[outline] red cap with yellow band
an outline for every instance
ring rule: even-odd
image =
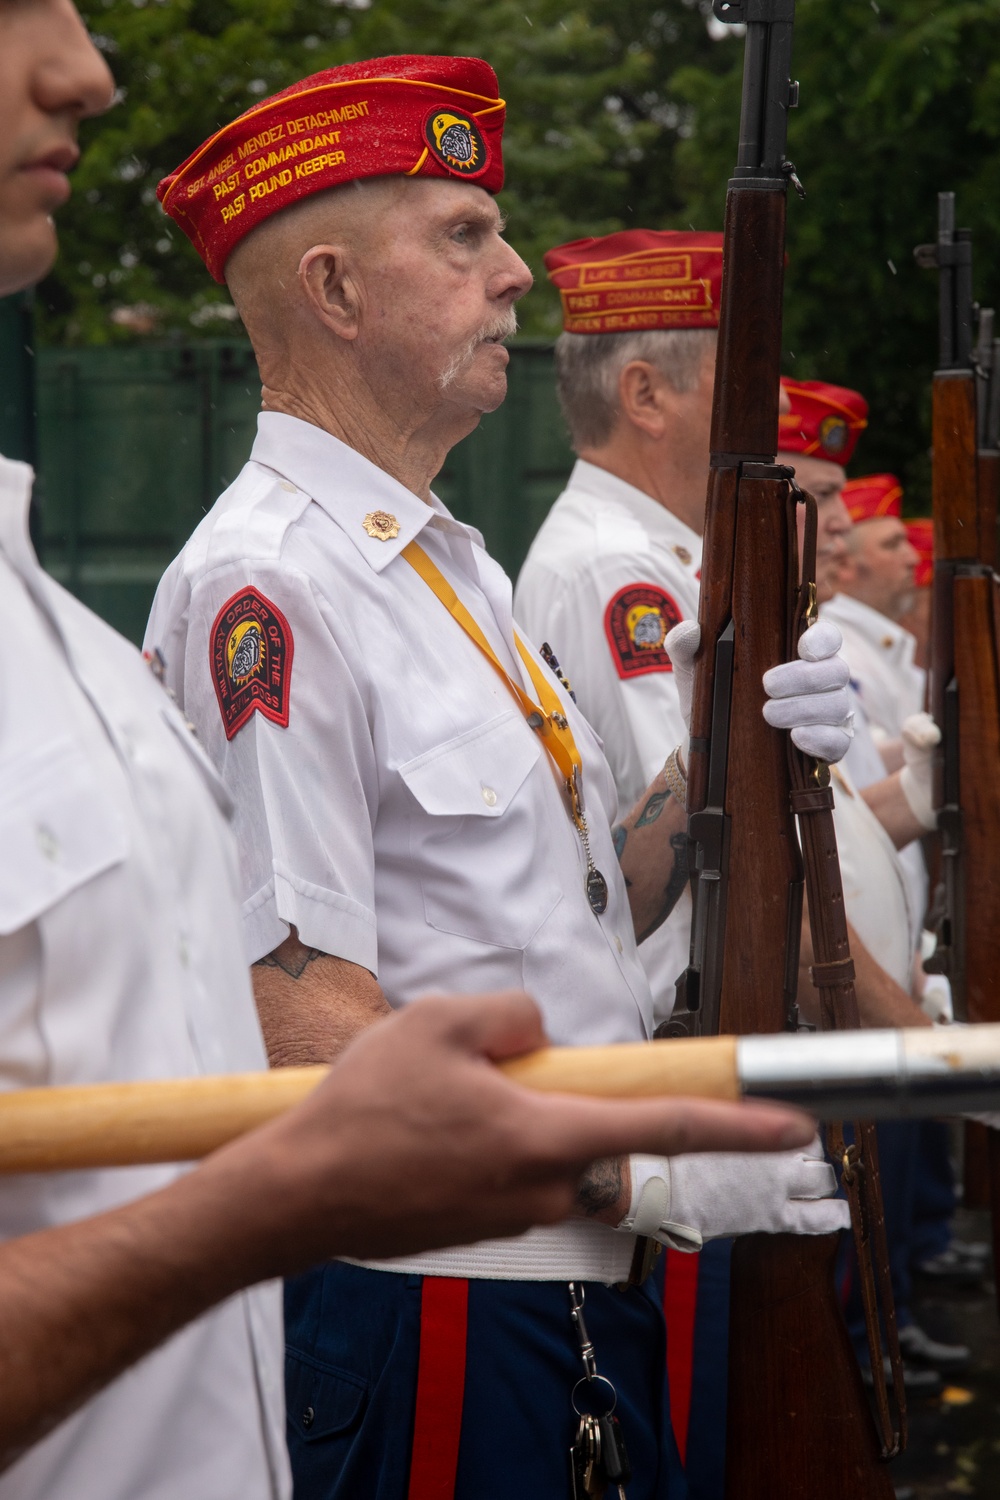
[[[358,179],[386,175],[432,176],[472,182],[495,194],[503,185],[502,136],[505,108],[492,67],[476,58],[415,55],[381,58],[324,70],[263,101],[214,134],[158,186],[157,193],[164,209],[189,237],[217,281],[222,282],[225,263],[235,244],[267,217],[312,194]]]
[[[779,415],[779,451],[804,454],[845,466],[850,460],[861,432],[867,427],[868,403],[859,392],[818,381],[793,381],[782,377],[781,386],[790,408]]]
[[[915,572],[915,584],[917,588],[929,588],[933,581],[933,521],[929,518],[919,518],[906,523],[907,538],[919,555],[919,559]]]
[[[901,518],[903,490],[897,476],[888,473],[884,473],[848,480],[843,489],[842,497],[854,523],[858,523],[886,517]]]
[[[599,334],[661,329],[718,327],[722,269],[722,234],[645,230],[629,230],[598,238],[587,238],[561,245],[546,253],[544,261],[550,279],[560,289],[565,332]]]

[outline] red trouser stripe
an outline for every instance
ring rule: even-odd
[[[468,1283],[465,1279],[424,1277],[422,1289],[419,1357],[408,1500],[454,1500],[464,1395],[468,1298]]]
[[[667,1339],[667,1368],[672,1425],[682,1464],[686,1459],[686,1451],[692,1391],[695,1326],[700,1255],[667,1250],[664,1289],[664,1311]]]

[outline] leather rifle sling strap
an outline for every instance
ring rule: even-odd
[[[895,1456],[906,1444],[907,1420],[901,1356],[889,1264],[875,1130],[872,1122],[853,1122],[854,1143],[847,1147],[840,1123],[828,1125],[828,1146],[841,1167],[841,1179],[849,1203],[883,1459]],[[799,752],[788,737],[792,783],[791,804],[798,819],[804,859],[815,960],[809,972],[820,997],[823,1030],[859,1029],[861,1024],[854,985],[855,970],[850,953],[833,814],[834,801],[828,766]],[[797,585],[797,601],[789,644],[789,656],[796,654],[798,637],[816,618],[816,501],[793,485],[793,497],[805,506],[806,521],[802,561],[802,582]],[[880,1304],[885,1326],[899,1428],[893,1425],[885,1376],[880,1320]],[[789,519],[794,524],[794,506]]]

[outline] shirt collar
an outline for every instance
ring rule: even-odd
[[[341,528],[375,572],[380,572],[429,524],[463,533],[480,542],[479,534],[454,519],[436,495],[428,505],[382,469],[333,435],[299,418],[282,413],[263,412],[258,415],[258,429],[251,455],[252,461],[270,469],[311,497]],[[366,531],[365,520],[382,511],[399,528],[396,536],[382,540]]]
[[[664,540],[694,571],[699,569],[703,544],[702,537],[660,502],[609,471],[582,459],[577,459],[566,487],[602,500],[612,499],[630,511],[650,533]]]
[[[875,609],[852,596],[839,592],[827,608],[833,617],[851,625],[871,643],[885,650],[892,648],[905,649],[914,642],[912,634],[899,624]]]
[[[0,457],[0,546],[12,564],[22,575],[40,568],[30,539],[29,526],[29,508],[35,473],[28,464]]]

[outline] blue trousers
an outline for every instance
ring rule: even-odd
[[[920,1262],[930,1259],[947,1249],[952,1239],[952,1223],[957,1207],[957,1195],[951,1157],[951,1135],[949,1127],[940,1120],[925,1120],[918,1123],[918,1158],[916,1170],[913,1227],[910,1249],[911,1261]]]
[[[288,1438],[297,1500],[407,1500],[414,1435],[423,1277],[368,1270],[333,1262],[286,1283]],[[454,1500],[570,1500],[569,1451],[578,1427],[570,1396],[583,1371],[570,1317],[569,1290],[564,1282],[469,1281],[464,1383]],[[600,1372],[612,1381],[618,1394],[617,1411],[633,1468],[628,1500],[687,1500],[687,1490],[670,1424],[664,1324],[659,1288],[652,1277],[643,1287],[624,1291],[587,1283],[585,1313]]]

